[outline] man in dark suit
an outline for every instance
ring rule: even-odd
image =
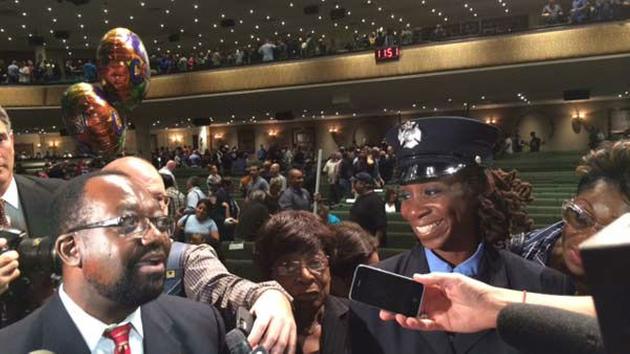
[[[224,327],[215,309],[209,306],[170,296],[161,296],[165,274],[165,261],[170,248],[169,238],[170,222],[162,213],[158,204],[142,186],[135,184],[125,175],[109,172],[78,176],[59,190],[53,202],[50,215],[56,239],[55,249],[62,263],[63,284],[48,303],[24,319],[0,331],[0,354],[20,354],[42,349],[58,353],[86,353],[100,352],[121,354],[162,353],[220,353],[224,347]]]
[[[54,179],[43,179],[30,176],[15,175],[13,171],[14,163],[14,142],[10,119],[6,112],[0,106],[0,227],[8,227],[24,231],[31,237],[37,237],[48,236],[50,232],[47,211],[53,193],[64,181]],[[13,250],[0,254],[0,295],[4,295],[0,299],[0,328],[20,319],[29,311],[39,306],[52,292],[52,286],[49,275],[44,272],[32,272],[28,275],[29,281],[21,279],[16,281],[20,275],[19,266],[19,254]],[[5,246],[6,240],[0,237],[0,251]]]
[[[575,290],[570,280],[558,272],[533,263],[500,249],[510,233],[526,227],[529,223],[525,208],[531,190],[512,174],[490,169],[486,164],[492,157],[492,148],[498,136],[497,128],[468,118],[450,117],[433,117],[408,121],[388,134],[388,142],[398,151],[402,199],[401,213],[410,225],[420,245],[376,265],[385,270],[408,277],[416,273],[446,272],[463,274],[495,286],[550,294],[570,294]],[[354,301],[350,327],[353,353],[406,353],[447,354],[516,353],[514,349],[500,339],[496,331],[490,330],[464,334],[441,332],[417,332],[402,328],[395,322],[384,322],[379,317],[379,310]]]

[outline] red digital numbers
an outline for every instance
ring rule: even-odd
[[[383,48],[375,50],[375,58],[377,62],[388,61],[398,60],[400,56],[400,48],[398,47],[386,47],[388,48]]]

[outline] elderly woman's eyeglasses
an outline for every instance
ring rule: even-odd
[[[562,218],[565,222],[576,230],[582,230],[590,228],[601,229],[604,225],[600,224],[590,212],[581,206],[575,203],[575,199],[571,199],[569,200],[565,200],[562,206]]]
[[[318,275],[322,274],[329,264],[327,256],[317,256],[304,260],[305,259],[286,261],[282,262],[273,268],[276,275],[281,276],[298,276],[304,267],[308,269],[309,271]]]
[[[165,216],[151,217],[143,217],[136,214],[129,214],[110,219],[79,226],[70,229],[66,232],[69,233],[90,229],[115,227],[119,229],[120,233],[126,236],[132,236],[140,234],[146,231],[149,227],[149,223],[153,225],[159,232],[164,233],[172,231],[172,224],[171,219]]]

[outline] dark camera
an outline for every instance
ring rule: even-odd
[[[19,256],[20,270],[26,276],[35,272],[52,273],[60,274],[60,264],[54,248],[54,242],[49,237],[29,238],[26,232],[16,229],[5,228],[0,230],[0,238],[4,238],[8,241],[4,249],[0,249],[0,253],[10,250],[14,250],[18,252]]]
[[[10,284],[10,290],[0,295],[0,328],[8,325],[19,320],[42,305],[47,298],[53,293],[57,277],[53,274],[60,274],[61,267],[54,248],[54,242],[50,237],[31,238],[23,231],[16,229],[0,229],[0,238],[7,239],[7,244],[0,250],[0,254],[10,250],[18,251],[21,276]]]

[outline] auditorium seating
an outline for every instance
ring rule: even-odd
[[[495,161],[495,166],[507,170],[516,169],[523,180],[532,183],[534,200],[527,209],[534,220],[534,228],[540,228],[560,220],[560,207],[564,199],[570,198],[576,191],[577,179],[574,172],[575,168],[583,152],[572,152],[556,152],[522,153],[500,158]],[[261,280],[260,272],[256,268],[253,261],[254,242],[222,242],[220,249],[221,257],[229,271],[252,280]],[[409,226],[399,214],[388,214],[388,247],[380,250],[381,259],[395,255],[413,246],[416,240]],[[202,177],[204,182],[201,187],[205,191],[205,178],[207,174],[206,169],[181,169],[175,172],[180,189],[185,192],[185,184],[188,177],[195,175]],[[344,220],[348,220],[351,205],[343,204],[330,211]],[[243,203],[238,190],[238,182],[235,178],[233,182],[234,190],[233,195],[238,202]],[[327,195],[328,186],[324,184],[321,189],[324,199]]]

